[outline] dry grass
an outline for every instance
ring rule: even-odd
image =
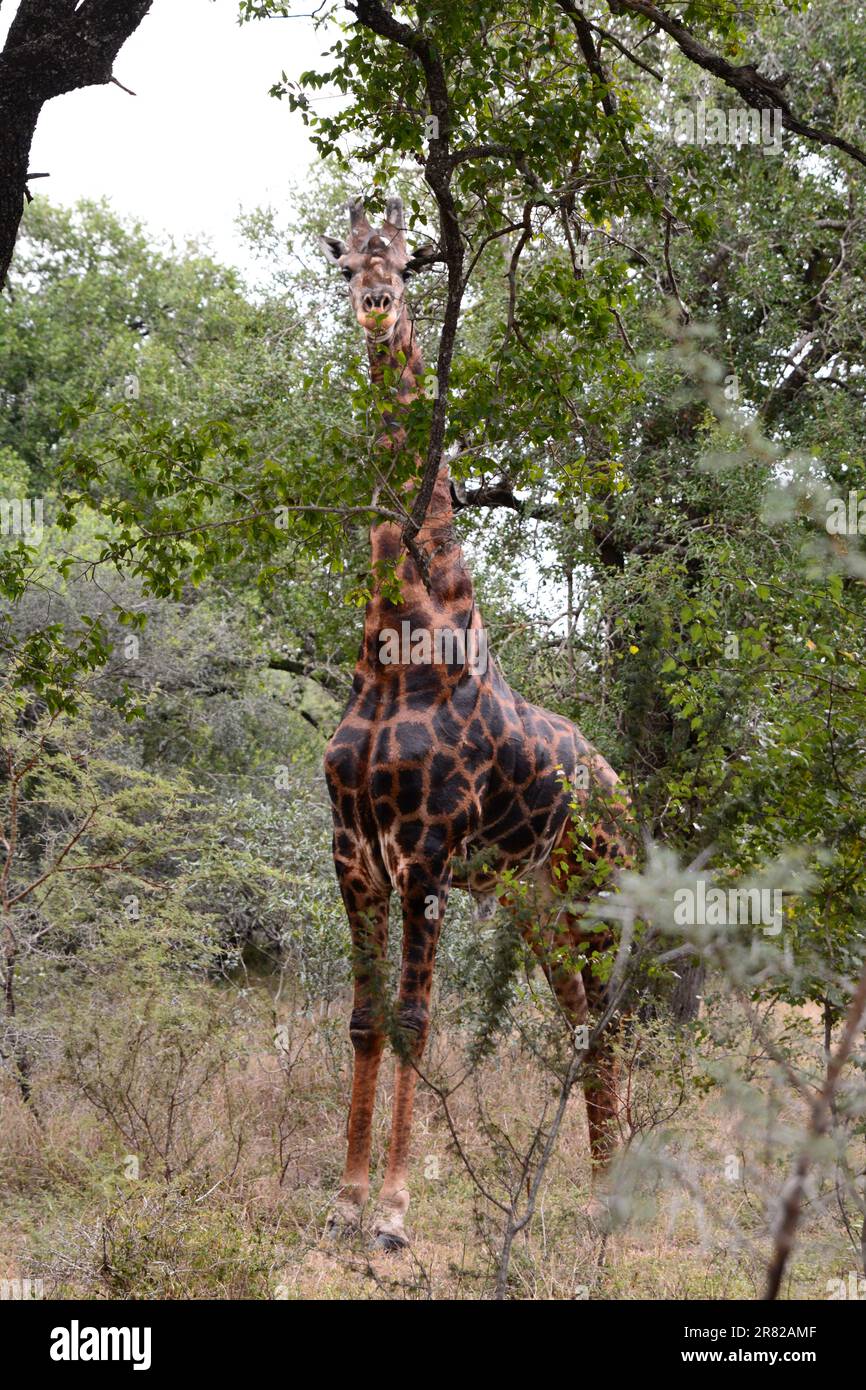
[[[454,1143],[438,1098],[422,1087],[417,1109],[410,1251],[400,1256],[374,1256],[363,1241],[335,1248],[322,1238],[325,1214],[340,1177],[350,1058],[343,1009],[313,1018],[283,1008],[280,1048],[272,1046],[271,1000],[264,990],[252,989],[233,1014],[232,1052],[181,1105],[169,1154],[143,1144],[131,1151],[122,1098],[103,1094],[103,1109],[87,1098],[69,1060],[43,1064],[37,1076],[38,1121],[6,1081],[0,1096],[0,1278],[42,1278],[47,1296],[178,1298],[484,1298],[491,1293],[501,1238],[501,1218],[467,1173],[466,1159],[487,1189],[501,1196],[556,1090],[552,1079],[512,1037],[453,1094],[449,1103],[462,1154]],[[756,1050],[748,1028],[731,1018],[736,1047],[707,1044],[684,1061],[672,1043],[656,1042],[649,1065],[632,1070],[631,1143],[618,1193],[624,1224],[603,1237],[587,1218],[590,1181],[583,1102],[574,1095],[533,1221],[515,1243],[509,1273],[509,1294],[518,1299],[750,1299],[759,1297],[768,1250],[768,1203],[783,1183],[803,1108]],[[785,1296],[825,1299],[828,1281],[857,1267],[828,1178],[812,1193]],[[149,1087],[160,1104],[167,1060],[156,1050],[140,1057],[124,1103],[145,1114]],[[440,1081],[465,1067],[462,1038],[441,1028],[435,1031],[427,1068]],[[385,1067],[374,1136],[374,1170],[382,1174],[392,1068]],[[737,1051],[737,1068],[747,1084],[736,1096],[706,1078],[723,1055],[729,1065]],[[817,1021],[802,1015],[803,1064],[818,1064],[821,1048]]]

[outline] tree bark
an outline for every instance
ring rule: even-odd
[[[134,32],[150,8],[153,0],[86,0],[76,8],[76,0],[21,0],[0,56],[0,289],[3,285],[11,262],[26,197],[31,145],[42,106],[48,99],[79,88],[111,82],[113,63],[123,43]]]
[[[687,960],[677,969],[678,979],[672,994],[670,1009],[675,1025],[681,1026],[694,1021],[698,1017],[706,973],[706,966],[702,959]]]

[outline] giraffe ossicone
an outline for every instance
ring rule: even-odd
[[[352,934],[354,997],[350,1026],[354,1057],[346,1165],[328,1229],[357,1231],[369,1196],[371,1136],[376,1087],[389,1016],[382,983],[390,894],[396,891],[404,912],[402,958],[396,1014],[399,1035],[388,1160],[371,1230],[379,1248],[394,1250],[407,1243],[403,1222],[409,1202],[409,1148],[417,1070],[426,1042],[435,953],[449,891],[455,886],[485,900],[506,870],[533,882],[539,917],[525,931],[572,1030],[602,1005],[602,986],[588,963],[581,971],[562,963],[571,952],[587,958],[610,943],[601,932],[587,933],[561,903],[564,884],[584,874],[590,896],[595,868],[628,862],[628,800],[614,771],[569,720],[530,704],[508,686],[484,643],[484,665],[464,659],[469,639],[479,646],[484,627],[453,525],[452,486],[447,465],[442,465],[416,544],[428,563],[425,577],[404,548],[399,525],[387,521],[371,528],[373,576],[380,560],[395,562],[401,597],[396,604],[374,584],[348,705],[324,755],[333,813],[335,867]],[[394,456],[406,439],[398,414],[419,394],[424,367],[404,292],[406,280],[438,259],[433,246],[408,251],[401,202],[391,198],[381,227],[373,229],[359,199],[350,204],[349,240],[323,236],[324,251],[346,277],[355,318],[366,335],[371,378],[378,385],[393,371],[396,410],[381,446]],[[615,1052],[604,1040],[585,1069],[584,1082],[593,1165],[602,1170],[617,1144]],[[429,633],[429,661],[382,660],[384,633],[403,633],[405,623],[411,633]],[[585,825],[575,831],[572,802],[585,813]]]

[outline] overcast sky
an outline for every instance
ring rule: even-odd
[[[291,206],[290,182],[299,180],[317,156],[299,116],[290,112],[287,103],[268,96],[268,89],[284,69],[291,78],[316,65],[329,37],[306,18],[260,21],[237,27],[238,0],[154,0],[152,10],[118,55],[114,75],[138,95],[130,97],[114,85],[89,88],[58,97],[43,107],[31,157],[31,169],[51,173],[51,177],[33,186],[61,204],[106,195],[118,211],[135,215],[180,239],[205,233],[221,260],[242,261],[241,243],[232,224],[239,210],[269,203],[279,208]],[[0,45],[4,40],[15,7],[13,3],[0,19]]]

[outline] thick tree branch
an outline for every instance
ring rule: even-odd
[[[649,0],[609,0],[612,13],[629,12],[646,18],[670,36],[689,60],[710,72],[741,95],[749,106],[759,110],[781,110],[783,127],[792,133],[821,145],[838,148],[861,164],[866,165],[866,152],[842,137],[801,121],[793,112],[784,93],[782,83],[772,81],[751,64],[735,65],[708,47],[684,25]]]
[[[608,117],[613,117],[617,111],[614,97],[609,87],[609,82],[596,49],[591,26],[581,8],[571,0],[558,0],[559,7],[572,22],[582,54],[591,73],[602,89],[601,101],[604,112]]]
[[[26,198],[29,155],[39,115],[46,100],[78,88],[113,82],[113,62],[124,42],[134,32],[150,8],[153,0],[86,0],[76,8],[75,0],[21,0],[0,56],[0,288],[5,283]]]
[[[339,672],[335,672],[309,661],[303,661],[293,658],[273,655],[268,658],[267,668],[305,677],[313,680],[330,693],[342,697],[347,694],[350,682],[349,678]]]
[[[466,508],[480,507],[492,509],[503,508],[515,511],[522,517],[534,520],[552,521],[562,516],[560,509],[553,504],[529,504],[515,495],[511,485],[507,480],[502,479],[495,483],[468,488],[452,483],[452,497],[455,512]]]

